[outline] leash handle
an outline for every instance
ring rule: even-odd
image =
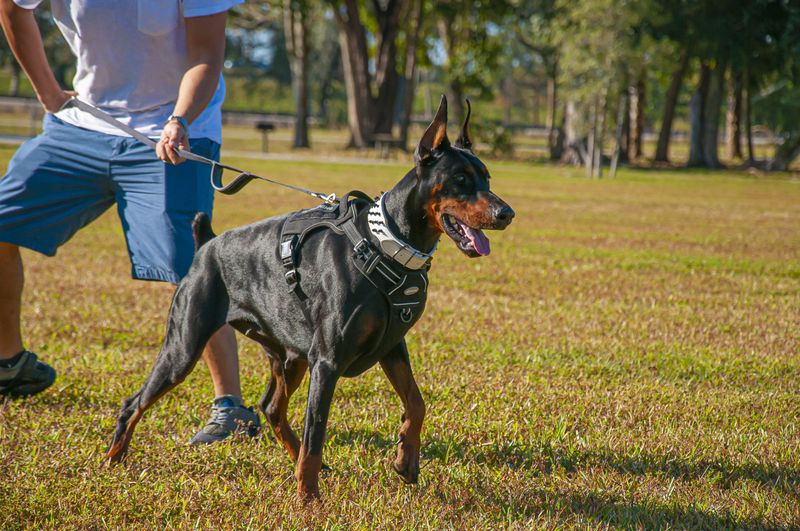
[[[173,148],[174,152],[183,158],[212,166],[210,179],[212,187],[217,191],[227,195],[231,195],[236,193],[253,180],[257,179],[288,188],[309,195],[329,204],[334,204],[338,202],[335,193],[326,194],[309,190],[256,175],[193,153],[189,151]],[[61,110],[75,107],[126,133],[151,148],[156,148],[157,142],[98,108],[80,100],[75,96],[73,96],[62,105]],[[225,169],[236,171],[239,175],[225,186],[222,181],[222,174]]]
[[[226,185],[223,184],[222,179],[224,168],[215,162],[212,162],[211,177],[210,176],[212,187],[218,192],[228,195],[235,194],[252,181],[256,177],[246,172],[241,173]]]

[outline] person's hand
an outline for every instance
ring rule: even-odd
[[[157,156],[160,160],[174,164],[178,164],[186,160],[180,156],[172,149],[175,148],[188,151],[190,149],[189,141],[186,130],[179,121],[173,119],[165,124],[161,137],[156,147],[156,152]]]
[[[59,111],[69,99],[70,99],[78,94],[73,91],[67,91],[59,89],[58,91],[51,94],[41,94],[38,98],[45,111],[49,113],[55,113]]]

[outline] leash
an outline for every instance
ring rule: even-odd
[[[172,147],[174,152],[183,158],[211,166],[211,174],[210,179],[212,187],[217,191],[227,195],[231,195],[236,193],[253,180],[260,180],[312,196],[328,204],[334,204],[339,203],[334,193],[328,194],[317,192],[278,181],[249,172],[196,154],[191,152]],[[126,133],[137,140],[154,149],[156,148],[157,142],[118,120],[96,107],[82,101],[73,96],[62,106],[61,110],[74,107],[86,112],[112,126]],[[225,186],[222,181],[223,170],[233,171],[240,174]]]

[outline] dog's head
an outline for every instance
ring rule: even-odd
[[[446,133],[447,121],[447,99],[443,96],[434,119],[423,135],[415,151],[415,162],[419,186],[424,188],[424,196],[429,198],[427,208],[428,223],[451,238],[466,256],[475,257],[490,254],[489,240],[483,232],[484,229],[503,230],[511,223],[515,213],[510,206],[490,191],[490,174],[486,167],[473,152],[468,130],[471,107],[467,99],[467,115],[460,134],[454,144],[450,144]]]

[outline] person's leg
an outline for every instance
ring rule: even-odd
[[[112,171],[117,187],[117,201],[132,264],[132,275],[135,279],[168,281],[177,284],[190,267],[194,252],[191,223],[196,213],[202,211],[210,214],[213,206],[213,192],[209,180],[210,167],[191,161],[175,166],[165,164],[154,157],[152,150],[140,148],[126,140],[122,156],[112,162]],[[243,406],[240,384],[237,345],[234,329],[226,325],[214,334],[204,350],[203,358],[209,369],[215,392],[211,421],[192,439],[193,443],[215,442],[230,435],[240,423],[258,427],[258,416],[250,409]],[[209,158],[218,158],[219,146],[208,140],[192,140],[192,151]]]
[[[21,298],[24,279],[23,266],[18,246],[0,242],[0,279],[4,279],[0,283],[0,359],[10,359],[23,351],[20,323]]]
[[[242,396],[240,384],[237,342],[235,332],[229,325],[225,325],[211,337],[203,353],[203,359],[209,370],[214,385],[215,399],[226,395],[233,396],[241,400]]]
[[[22,145],[10,162],[7,173],[0,180],[0,395],[27,396],[44,390],[55,381],[55,371],[45,363],[39,362],[33,352],[25,350],[20,325],[21,303],[24,275],[19,247],[23,246],[50,256],[78,230],[105,211],[113,203],[113,196],[105,180],[105,160],[110,147],[103,135],[65,124],[53,116],[47,115],[43,133]]]

